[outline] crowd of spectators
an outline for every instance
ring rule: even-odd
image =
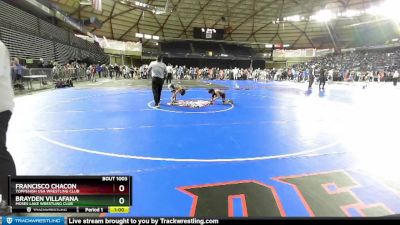
[[[314,58],[314,59],[308,62],[296,65],[291,68],[292,70],[302,72],[307,71],[314,71],[315,75],[318,76],[321,69],[327,71],[328,75],[328,79],[335,81],[363,81],[367,80],[380,82],[389,81],[393,81],[393,76],[399,68],[400,53],[400,49],[381,49],[379,50],[373,50],[355,51],[342,53],[330,54],[323,57]]]
[[[382,50],[376,50],[354,51],[337,54],[331,54],[321,57],[315,58],[307,62],[277,69],[229,68],[219,68],[175,66],[168,64],[167,69],[173,75],[173,79],[180,80],[261,80],[269,81],[276,80],[290,80],[300,82],[305,82],[309,80],[310,76],[318,78],[320,75],[320,71],[324,71],[325,75],[329,81],[349,81],[353,82],[362,81],[373,81],[380,82],[397,80],[400,56],[400,49],[384,49]],[[38,65],[43,68],[51,68],[52,79],[56,81],[68,79],[73,80],[86,80],[94,82],[101,78],[118,79],[149,79],[148,66],[146,63],[140,67],[114,64],[96,64],[84,62],[72,61],[64,66],[54,62],[45,63],[41,58]],[[13,80],[15,84],[21,83],[25,68],[16,57],[11,62]]]

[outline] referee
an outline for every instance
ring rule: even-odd
[[[165,77],[167,73],[166,66],[162,61],[162,57],[158,56],[156,61],[151,62],[148,69],[149,73],[151,73],[152,81],[152,88],[155,105],[156,108],[160,108],[160,102],[162,89],[164,82]]]
[[[11,80],[10,57],[6,46],[0,40],[0,198],[0,207],[3,205],[1,201],[7,200],[8,187],[8,175],[16,175],[16,170],[14,162],[12,157],[7,150],[6,143],[6,135],[9,121],[11,117],[14,106],[14,100],[13,102],[14,95]]]

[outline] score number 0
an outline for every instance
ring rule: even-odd
[[[125,190],[125,186],[123,185],[119,185],[118,189],[120,193],[121,192],[124,192]],[[120,197],[118,201],[119,203],[119,204],[123,205],[125,202],[125,198],[124,197]]]

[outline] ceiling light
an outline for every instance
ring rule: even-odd
[[[396,0],[386,0],[379,8],[378,6],[378,10],[377,14],[396,21],[400,21],[400,16],[398,10],[400,6],[400,1]]]
[[[339,16],[347,17],[352,18],[350,17],[355,17],[361,15],[361,11],[355,10],[348,10],[339,14],[341,15]]]
[[[311,19],[315,20],[319,22],[328,22],[336,18],[336,15],[329,10],[324,9],[316,13],[316,14],[311,16]]]
[[[284,20],[293,22],[297,22],[301,21],[301,19],[300,15],[293,15],[295,16],[291,16],[284,18]]]
[[[143,2],[132,0],[119,0],[120,3],[123,4],[133,7],[138,8],[142,10],[148,11],[158,15],[167,13],[168,4],[168,0],[164,8],[154,6]]]
[[[92,5],[92,1],[90,0],[81,0],[79,1],[80,5]]]

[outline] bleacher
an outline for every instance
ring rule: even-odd
[[[162,52],[172,54],[183,54],[192,53],[191,47],[190,46],[190,42],[182,41],[178,42],[166,42],[161,44],[161,48]]]
[[[54,52],[53,43],[50,41],[34,35],[24,33],[7,28],[1,27],[0,36],[3,43],[7,46],[10,53],[12,57],[25,56],[28,58],[32,58],[37,59],[42,58],[49,61],[54,59]]]
[[[229,44],[221,42],[203,41],[170,41],[168,42],[161,43],[161,52],[164,56],[164,62],[174,65],[185,65],[188,67],[208,67],[231,68],[235,67],[244,68],[248,68],[252,62],[255,68],[265,68],[265,62],[264,58],[258,56],[252,48],[233,44]],[[152,54],[149,52],[144,51],[144,56],[148,55],[157,56],[157,54]],[[212,54],[208,54],[211,50]]]
[[[245,56],[243,57],[249,56],[253,56],[255,53],[253,51],[250,47],[246,47],[233,44],[225,44],[223,45],[225,50],[226,54],[230,55],[239,56]]]
[[[46,36],[51,39],[56,39],[56,40],[64,43],[68,43],[69,41],[68,37],[69,33],[69,32],[61,28],[42,20],[39,20],[40,28],[40,32],[41,36]]]
[[[210,51],[213,52],[214,56],[216,54],[221,54],[222,52],[222,50],[219,43],[213,42],[193,42],[193,46],[195,50],[195,53],[205,54]]]
[[[251,57],[255,58],[256,54],[253,49],[249,47],[232,44],[222,43],[218,42],[200,41],[173,41],[169,42],[161,43],[161,51],[170,57],[179,58],[189,58],[218,57],[222,54],[229,58],[234,59],[241,59],[245,60]],[[212,52],[212,55],[208,55],[208,52]]]
[[[0,0],[0,38],[5,44],[8,47],[11,57],[27,58],[37,60],[42,57],[45,61],[55,61],[63,64],[72,59],[88,59],[102,63],[108,63],[109,59],[100,46],[77,37],[72,33],[66,30],[56,26],[9,4]]]
[[[12,25],[21,30],[30,33],[34,34],[39,35],[38,22],[38,18],[26,12],[8,4],[2,1],[0,1],[0,26],[8,26]]]
[[[354,48],[354,50],[349,51],[345,51],[342,53],[334,53],[314,58],[306,63],[297,64],[293,67],[301,69],[316,67],[321,67],[329,70],[334,69],[334,80],[345,80],[358,81],[361,77],[355,74],[361,73],[363,75],[368,72],[373,72],[376,81],[378,80],[378,72],[384,72],[385,76],[380,79],[380,81],[392,81],[392,73],[396,70],[400,69],[399,57],[400,53],[400,47],[388,48],[380,48],[370,47],[366,48]],[[354,74],[351,79],[350,78],[349,74]],[[346,74],[348,74],[347,79]]]
[[[78,55],[79,49],[68,45],[66,45],[59,43],[55,43],[55,49],[57,62],[61,63],[62,64],[67,64],[70,59],[79,58],[79,53]]]

